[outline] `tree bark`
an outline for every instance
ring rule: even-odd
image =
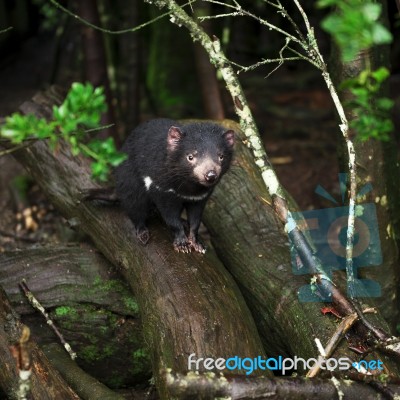
[[[11,306],[3,289],[0,286],[0,396],[2,395],[1,390],[8,399],[12,400],[17,399],[17,394],[19,385],[16,361],[11,354],[10,347],[20,340],[22,329],[22,325]],[[30,394],[33,400],[70,399],[80,400],[75,392],[69,387],[50,363],[46,357],[33,340],[26,343],[27,356],[30,361],[30,365],[32,372],[30,379],[31,388]]]
[[[82,25],[83,51],[85,62],[85,79],[92,83],[93,87],[104,86],[107,105],[107,110],[102,119],[102,124],[107,125],[115,123],[115,117],[113,97],[107,72],[107,63],[104,43],[101,32],[85,25]],[[101,26],[96,0],[85,0],[87,1],[77,2],[78,14],[85,20],[97,26]],[[99,136],[105,138],[109,136],[113,137],[118,141],[117,131],[114,125],[103,130]]]
[[[141,311],[145,338],[150,350],[154,374],[161,398],[168,398],[162,369],[169,368],[178,372],[188,370],[187,357],[194,352],[197,357],[227,358],[233,354],[244,357],[254,357],[264,354],[254,322],[237,286],[211,250],[205,256],[198,254],[179,254],[172,250],[171,239],[164,228],[155,228],[155,224],[150,224],[151,240],[146,247],[140,246],[134,236],[132,223],[117,210],[111,210],[97,207],[93,204],[80,202],[80,190],[93,187],[85,160],[74,158],[62,143],[55,155],[44,142],[37,142],[28,148],[17,151],[15,155],[41,187],[50,200],[73,225],[89,235],[98,249],[118,268],[135,293]],[[49,111],[47,106],[60,101],[59,96],[50,91],[44,96],[36,96],[33,102],[26,102],[21,108],[25,113],[32,112],[39,116],[47,116]]]
[[[20,315],[22,320],[30,329],[32,337],[41,345],[58,341],[50,327],[46,324],[43,316],[32,308],[18,286],[23,278],[26,282],[28,287],[46,310],[50,318],[61,332],[64,338],[78,355],[77,363],[97,379],[112,388],[124,386],[133,386],[145,382],[150,376],[150,362],[147,350],[143,345],[144,341],[137,303],[126,284],[108,261],[94,249],[88,246],[65,246],[56,245],[49,247],[28,249],[0,253],[0,283],[4,288],[13,306]],[[131,351],[127,357],[127,347]]]
[[[215,68],[211,65],[207,54],[203,47],[199,44],[194,42],[193,44],[195,57],[196,69],[202,95],[204,114],[205,118],[215,120],[222,120],[225,118],[225,114],[222,99]],[[205,2],[196,3],[194,10],[197,17],[210,15],[210,4]],[[210,34],[213,26],[209,20],[202,23],[202,25],[205,31]]]

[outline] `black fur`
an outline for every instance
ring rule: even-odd
[[[164,119],[155,119],[139,125],[130,135],[121,150],[128,154],[128,159],[116,168],[115,174],[117,195],[124,209],[134,223],[139,241],[145,244],[149,238],[146,221],[150,207],[154,204],[174,235],[174,248],[178,251],[189,252],[193,249],[204,253],[204,247],[198,240],[198,231],[204,207],[215,186],[230,166],[234,141],[234,134],[213,123],[195,123],[184,125],[172,120]],[[182,209],[187,209],[188,236],[184,230],[184,223],[181,218]]]

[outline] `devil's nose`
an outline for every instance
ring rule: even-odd
[[[215,182],[217,178],[217,174],[216,171],[212,170],[209,170],[205,175],[205,180],[210,183],[211,183]]]

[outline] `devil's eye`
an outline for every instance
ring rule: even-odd
[[[187,160],[189,161],[193,161],[194,157],[193,154],[189,154],[188,156],[187,154]]]
[[[222,154],[220,155],[219,156],[219,160],[222,161],[224,159],[224,155]]]

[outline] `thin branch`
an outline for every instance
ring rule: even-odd
[[[198,17],[198,19],[200,22],[204,22],[206,20],[218,19],[220,18],[233,17],[242,16],[242,14],[240,12],[236,11],[235,12],[220,14],[205,16]]]
[[[255,69],[263,65],[274,63],[280,63],[283,61],[299,61],[304,60],[304,57],[282,57],[284,58],[272,59],[263,59],[263,60],[249,66],[243,66],[232,61],[230,61],[230,64],[235,66],[239,68],[238,74],[241,72],[247,72]]]
[[[357,189],[356,175],[357,177],[356,155],[354,145],[349,135],[349,128],[347,119],[341,102],[338,96],[329,74],[322,55],[320,52],[315,38],[313,29],[310,24],[307,16],[298,0],[293,0],[299,11],[302,17],[308,33],[308,37],[312,50],[311,58],[315,55],[320,63],[322,71],[322,75],[330,92],[341,121],[340,128],[346,143],[348,155],[348,163],[350,180],[349,201],[349,210],[347,231],[346,254],[346,269],[349,294],[351,298],[355,298],[355,278],[353,268],[353,249],[355,226],[355,205]]]
[[[295,54],[300,58],[303,60],[307,61],[313,65],[318,69],[321,70],[321,65],[313,59],[302,54],[296,50],[291,47],[288,47],[288,51],[289,50]]]
[[[0,34],[5,33],[13,29],[12,25],[11,27],[6,28],[2,30],[0,30]]]
[[[204,1],[234,9],[238,14],[239,15],[247,16],[252,18],[256,20],[261,24],[266,26],[271,29],[276,31],[289,38],[293,41],[300,44],[303,48],[304,46],[304,42],[303,42],[296,37],[292,35],[278,27],[259,17],[246,10],[242,9],[240,5],[236,2],[236,6],[222,2],[223,1],[213,0],[204,0]],[[201,17],[204,18],[206,17]]]
[[[47,324],[50,326],[57,336],[67,352],[68,352],[72,360],[73,360],[77,357],[76,353],[72,350],[71,346],[66,342],[63,336],[55,325],[53,321],[50,319],[48,314],[40,303],[35,297],[28,287],[24,279],[19,285],[21,289],[22,289],[30,304],[43,315],[46,320]]]
[[[284,60],[283,59],[283,52],[287,47],[288,49],[289,42],[290,44],[290,39],[286,38],[285,44],[281,49],[279,52],[280,57],[280,61],[278,65],[271,71],[270,72],[267,76],[267,78],[271,75],[279,68],[283,65]]]
[[[120,30],[115,31],[109,30],[93,24],[74,13],[67,8],[63,6],[55,0],[50,0],[51,3],[56,7],[70,16],[76,19],[85,25],[90,27],[101,32],[109,34],[117,34],[115,35],[133,32],[137,31],[165,17],[171,13],[168,12],[156,17],[151,20],[144,23],[136,27]],[[184,7],[189,4],[189,5],[196,0],[191,0],[182,7]]]
[[[348,331],[354,324],[359,318],[357,313],[352,313],[343,319],[330,339],[328,343],[324,349],[323,354],[321,354],[324,358],[328,358],[331,356],[338,345]],[[320,364],[316,363],[313,368],[310,369],[306,375],[308,378],[316,376],[320,370]],[[368,308],[364,310],[363,309],[363,313],[376,313],[376,310],[373,308]]]
[[[305,43],[307,41],[306,40],[303,34],[298,26],[283,6],[279,0],[277,2],[277,8],[279,9],[278,13],[281,13],[284,17],[287,21],[288,20],[295,30],[298,36],[300,37],[301,41]]]
[[[38,139],[37,139],[26,142],[24,141],[23,143],[12,148],[0,151],[0,157],[11,154],[16,151],[20,150],[26,147],[28,147],[35,143]],[[8,140],[7,141],[8,143]]]

